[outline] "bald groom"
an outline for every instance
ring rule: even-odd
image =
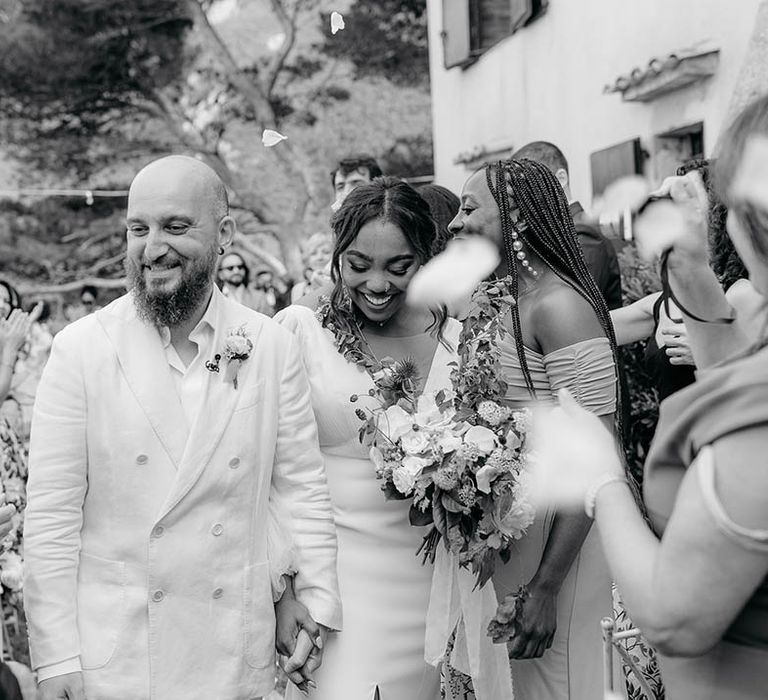
[[[38,673],[43,697],[98,700],[188,699],[249,700],[270,694],[275,676],[273,581],[279,573],[269,570],[267,512],[280,502],[286,542],[294,542],[295,593],[319,624],[338,630],[341,619],[336,577],[336,538],[307,382],[293,336],[266,317],[223,297],[213,283],[218,258],[232,242],[236,224],[229,214],[225,188],[213,170],[194,159],[172,155],[149,164],[133,179],[128,200],[126,270],[130,292],[110,305],[68,326],[57,335],[39,389],[33,417],[25,537],[26,568],[25,596],[33,664]]]

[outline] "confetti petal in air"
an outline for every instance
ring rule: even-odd
[[[761,135],[752,135],[747,141],[744,148],[742,159],[734,177],[730,192],[731,196],[734,200],[746,201],[759,208],[768,211],[768,137]]]
[[[331,25],[331,32],[333,36],[339,31],[345,28],[345,23],[342,15],[337,11],[332,12],[330,17]]]
[[[269,129],[264,129],[262,137],[262,142],[264,146],[268,148],[276,145],[282,141],[288,138],[276,131]]]
[[[650,261],[657,259],[664,251],[674,246],[679,239],[686,234],[687,223],[685,214],[681,206],[668,199],[662,199],[650,203],[634,223],[635,237],[637,241],[638,251],[643,258]]]
[[[450,242],[444,252],[432,259],[417,272],[408,287],[408,300],[415,305],[431,307],[442,305],[453,306],[465,300],[480,282],[484,279],[498,266],[500,258],[497,247],[485,239],[477,236],[465,239],[456,239]]]
[[[271,35],[267,40],[267,49],[271,52],[276,52],[280,50],[285,42],[286,36],[283,32]]]
[[[592,212],[594,216],[612,215],[621,214],[627,210],[636,212],[647,199],[650,192],[649,183],[641,176],[628,176],[620,178],[609,185],[605,190],[602,196],[596,199]]]

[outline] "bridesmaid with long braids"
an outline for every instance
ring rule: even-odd
[[[509,292],[516,302],[505,320],[508,334],[498,343],[507,388],[506,401],[512,409],[528,405],[532,400],[553,401],[557,390],[567,387],[585,408],[596,413],[612,430],[616,408],[616,344],[608,309],[584,261],[566,199],[556,178],[544,165],[525,159],[492,163],[472,175],[463,186],[460,210],[448,229],[458,237],[484,236],[499,247],[501,261],[495,276],[508,280]],[[540,700],[591,700],[602,696],[602,661],[601,618],[612,613],[611,580],[591,520],[581,513],[541,512],[514,549],[509,564],[498,566],[493,581],[501,607],[509,597],[522,592],[522,629],[507,645],[516,697]],[[454,686],[447,689],[455,697],[472,697]]]

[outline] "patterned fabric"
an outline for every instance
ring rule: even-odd
[[[650,695],[643,688],[630,666],[622,659],[622,668],[625,679],[628,700],[664,700],[665,692],[660,670],[655,651],[642,636],[639,635],[619,642],[632,660],[650,690]],[[615,632],[627,631],[635,626],[622,602],[615,584],[613,590],[613,595],[615,626]]]
[[[28,664],[28,654],[27,637],[24,621],[22,593],[20,589],[21,573],[21,561],[23,557],[23,544],[21,540],[23,511],[26,505],[27,451],[22,441],[6,419],[0,417],[0,480],[6,503],[13,504],[18,512],[13,521],[13,528],[0,549],[0,575],[2,579],[0,599],[5,641],[9,643],[9,648],[4,648],[4,656]],[[13,590],[10,585],[19,586],[19,590]]]
[[[448,643],[444,659],[441,670],[441,698],[444,700],[475,700],[475,697],[471,677],[460,672],[455,669],[448,663],[454,648],[456,632],[454,632]]]

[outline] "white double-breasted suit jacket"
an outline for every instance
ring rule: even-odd
[[[194,425],[188,430],[159,331],[138,318],[130,294],[59,332],[38,390],[33,420],[25,533],[25,597],[33,665],[36,669],[68,661],[83,667],[87,699],[248,699],[268,694],[275,683],[274,616],[267,550],[267,510],[270,499],[278,499],[290,515],[289,527],[296,549],[296,592],[316,621],[338,630],[342,624],[336,577],[336,537],[307,382],[293,336],[269,319],[213,291],[217,311],[213,347],[220,353],[227,332],[244,325],[254,349],[239,369],[237,388],[222,380],[223,372],[207,374],[204,400]]]

